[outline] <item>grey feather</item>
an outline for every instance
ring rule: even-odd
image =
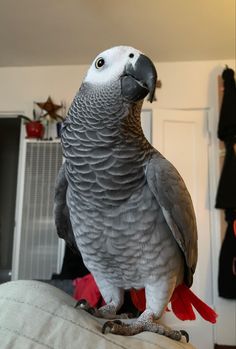
[[[158,317],[162,314],[174,288],[183,281],[185,268],[185,281],[190,286],[197,261],[196,224],[190,197],[182,180],[172,165],[157,152],[145,138],[141,127],[140,114],[143,100],[132,102],[123,97],[121,90],[121,75],[105,83],[95,83],[84,81],[71,106],[62,128],[61,136],[64,155],[66,160],[58,178],[55,211],[56,221],[59,234],[70,240],[72,233],[86,265],[93,275],[105,300],[109,303],[123,289],[145,287],[148,291],[148,305]],[[135,88],[146,89],[143,83],[138,84],[135,79]],[[136,94],[129,93],[133,98]],[[116,306],[120,306],[121,299]]]
[[[58,174],[57,179],[55,186],[54,205],[54,212],[55,222],[57,230],[58,236],[66,241],[69,246],[74,250],[77,251],[78,249],[74,236],[73,230],[71,224],[69,214],[69,210],[66,202],[66,198],[68,183],[65,176],[65,165],[63,164]]]
[[[191,198],[182,178],[178,172],[172,164],[157,152],[152,157],[147,167],[147,179],[149,187],[155,196],[162,210],[164,217],[185,257],[186,265],[186,271],[185,280],[187,285],[191,287],[197,262],[197,229],[195,216]]]

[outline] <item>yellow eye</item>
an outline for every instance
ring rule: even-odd
[[[97,69],[98,69],[102,67],[105,63],[105,60],[104,59],[100,57],[100,58],[97,59],[95,63],[96,70]]]

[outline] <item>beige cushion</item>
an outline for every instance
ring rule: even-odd
[[[30,349],[34,348],[63,349],[153,349],[193,349],[192,345],[182,342],[176,342],[163,336],[147,332],[131,337],[125,337],[109,334],[103,335],[101,332],[101,324],[98,320],[82,310],[73,308],[75,300],[60,290],[54,287],[44,283],[36,281],[14,281],[0,285],[0,349]]]

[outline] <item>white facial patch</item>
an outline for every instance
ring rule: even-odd
[[[141,53],[141,52],[137,50],[132,47],[126,46],[118,46],[107,50],[101,53],[95,58],[86,75],[84,81],[89,83],[96,84],[104,84],[118,79],[123,74],[126,64],[130,63],[134,66]],[[104,59],[104,64],[99,68],[97,63],[99,59]]]

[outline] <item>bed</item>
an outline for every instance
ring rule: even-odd
[[[101,320],[95,318],[81,309],[74,309],[75,301],[72,297],[61,290],[49,284],[38,281],[21,280],[8,282],[0,285],[0,345],[1,349],[39,349],[43,348],[52,349],[161,349],[195,349],[192,345],[183,341],[177,342],[163,336],[147,332],[130,337],[125,337],[108,334],[103,335],[101,332]]]

